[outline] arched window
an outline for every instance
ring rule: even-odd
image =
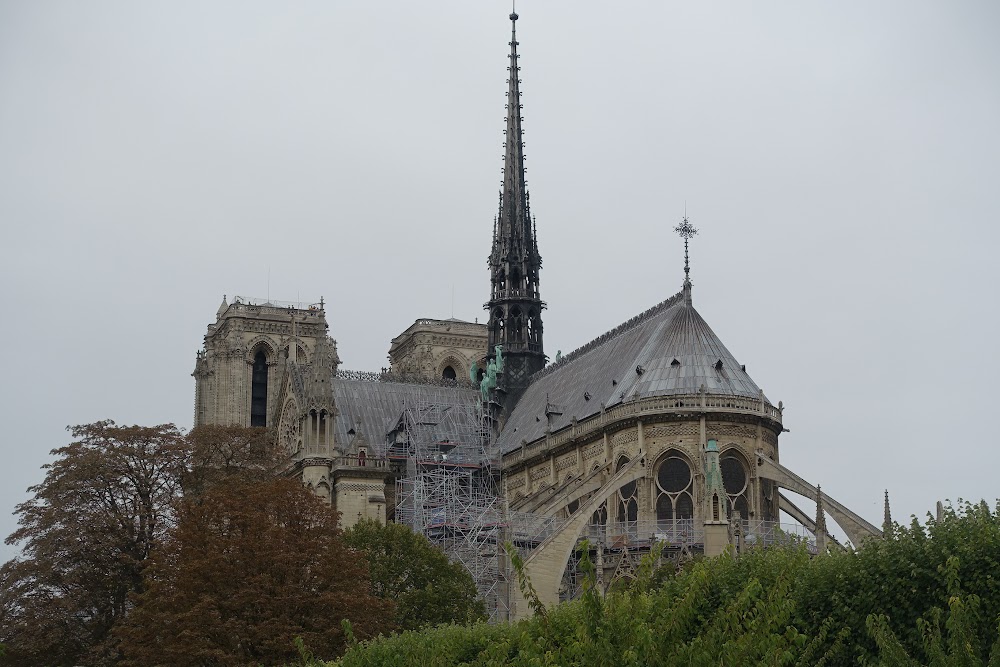
[[[720,468],[722,473],[723,483],[728,499],[728,507],[732,511],[738,511],[743,520],[749,519],[750,496],[749,491],[749,477],[746,464],[740,455],[733,451],[729,451],[720,456]]]
[[[506,342],[504,335],[504,315],[502,309],[498,308],[493,311],[494,338],[496,343],[501,343]]]
[[[511,312],[510,325],[510,338],[512,342],[522,342],[522,332],[523,320],[521,310],[515,306]]]
[[[442,374],[442,378],[448,380],[455,380],[457,376],[454,368],[450,364],[443,369]]]
[[[656,506],[657,520],[660,530],[671,531],[681,530],[694,519],[693,488],[693,480],[690,466],[686,458],[675,450],[670,450],[661,461],[656,472],[656,483],[657,497]]]
[[[262,427],[266,426],[268,380],[268,372],[267,359],[263,350],[258,350],[254,358],[252,370],[251,403],[251,416],[250,425],[254,427]]]
[[[638,493],[637,482],[633,480],[620,488],[618,492],[618,497],[616,519],[619,523],[633,523],[637,521],[638,501]],[[628,457],[623,456],[618,459],[616,468],[620,470],[625,465],[629,462]]]

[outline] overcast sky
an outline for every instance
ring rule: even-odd
[[[685,209],[701,232],[691,243],[695,306],[772,401],[786,404],[781,462],[879,525],[883,489],[889,488],[896,519],[925,514],[939,498],[997,498],[1000,451],[990,417],[998,400],[1000,120],[1000,5],[994,2],[601,2],[525,0],[517,7],[528,177],[542,255],[546,350],[568,352],[680,289],[683,243],[671,232]],[[41,475],[48,451],[67,442],[66,425],[97,421],[192,426],[194,357],[223,294],[325,302],[345,369],[384,367],[390,339],[419,317],[481,319],[488,292],[486,261],[500,182],[510,9],[506,2],[53,2],[0,0],[0,203],[4,378],[0,386],[3,466],[0,470],[0,534],[14,529],[12,510]]]

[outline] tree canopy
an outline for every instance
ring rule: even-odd
[[[0,645],[6,645],[5,665],[120,665],[124,657],[138,664],[234,664],[253,659],[271,663],[294,657],[293,639],[299,635],[322,657],[336,656],[345,643],[341,619],[350,619],[359,638],[392,628],[393,602],[370,595],[365,558],[344,545],[334,509],[316,499],[295,480],[279,478],[283,461],[266,429],[220,426],[200,427],[185,435],[173,426],[120,426],[106,421],[71,428],[72,443],[54,450],[43,481],[29,489],[34,496],[16,509],[20,526],[6,541],[22,546],[22,555],[0,567]]]
[[[141,591],[144,562],[172,524],[172,504],[178,495],[188,450],[181,433],[171,424],[152,427],[119,426],[110,420],[69,428],[74,441],[51,452],[57,458],[45,466],[45,480],[29,489],[35,496],[15,508],[20,527],[6,539],[8,544],[22,544],[22,555],[0,567],[0,641],[8,646],[7,665],[78,665],[105,664],[117,653],[110,631],[131,609],[130,595]]]
[[[362,520],[344,533],[348,545],[363,552],[369,565],[373,593],[381,598],[394,601],[396,606],[395,623],[400,630],[411,630],[430,625],[445,623],[470,623],[485,618],[484,606],[478,595],[473,578],[461,564],[449,562],[445,554],[422,535],[413,532],[409,527],[397,524],[382,525],[375,520]]]
[[[448,665],[804,665],[844,665],[1000,667],[1000,576],[1000,507],[965,504],[941,518],[895,528],[889,539],[868,541],[857,550],[811,558],[804,547],[747,550],[737,558],[698,559],[677,572],[671,563],[658,573],[647,559],[637,579],[626,589],[601,596],[594,586],[593,568],[584,550],[581,561],[588,583],[581,599],[548,610],[528,620],[505,626],[474,625],[441,627],[383,638],[350,649],[338,664],[344,667],[423,664]]]
[[[250,485],[220,485],[180,504],[176,528],[150,559],[147,588],[137,599],[137,606],[118,632],[126,665],[206,665],[282,664],[298,656],[292,641],[298,636],[318,656],[338,656],[347,643],[341,621],[348,619],[358,638],[366,638],[391,629],[393,602],[370,595],[365,559],[347,548],[337,527],[337,514],[294,479],[275,479]]]

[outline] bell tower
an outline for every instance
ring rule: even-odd
[[[502,347],[504,362],[503,376],[498,388],[503,392],[502,401],[508,410],[512,408],[528,385],[530,376],[544,367],[542,311],[546,306],[539,294],[539,275],[542,263],[537,245],[536,230],[531,214],[525,176],[518,60],[516,32],[517,13],[511,13],[512,37],[510,45],[504,166],[498,216],[495,220],[492,249],[488,261],[491,277],[491,298],[484,306],[488,312],[488,350],[491,358],[497,345]]]

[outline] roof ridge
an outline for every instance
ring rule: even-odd
[[[656,315],[675,305],[680,301],[683,295],[682,291],[651,307],[642,313],[631,318],[618,326],[565,355],[558,361],[545,367],[531,376],[530,382],[534,382],[540,378],[578,358],[609,340],[647,321]]]

